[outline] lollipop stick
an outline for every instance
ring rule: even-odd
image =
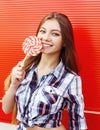
[[[24,64],[28,56],[29,55],[26,55],[23,60],[23,64]]]

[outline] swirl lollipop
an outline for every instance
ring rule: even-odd
[[[42,48],[42,44],[40,39],[35,36],[30,36],[24,40],[22,48],[24,52],[26,55],[23,61],[24,62],[26,60],[27,56],[35,56],[39,54],[41,52]]]

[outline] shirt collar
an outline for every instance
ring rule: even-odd
[[[57,79],[59,77],[60,78],[64,72],[65,68],[63,62],[61,60],[58,65],[56,67],[52,72]]]
[[[57,64],[56,68],[51,71],[51,75],[52,73],[57,79],[59,77],[60,78],[64,72],[65,68],[63,62],[61,60],[58,65]],[[36,71],[37,73],[37,65],[35,63],[33,66],[32,65],[30,69],[33,69],[35,73]]]

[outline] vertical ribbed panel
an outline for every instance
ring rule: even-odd
[[[75,38],[75,42],[81,66],[81,70],[82,69],[80,73],[82,77],[83,81],[83,91],[85,99],[85,108],[89,110],[100,111],[100,57],[100,0],[42,0],[0,0],[0,88],[1,86],[0,93],[0,97],[1,99],[4,93],[3,88],[3,83],[5,78],[8,74],[13,66],[20,60],[24,57],[21,47],[22,42],[27,36],[31,35],[35,35],[36,30],[40,20],[41,20],[44,15],[50,13],[48,12],[56,11],[64,13],[69,16],[69,17],[72,22],[74,28]]]

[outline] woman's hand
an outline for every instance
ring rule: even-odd
[[[25,76],[25,74],[24,65],[22,61],[18,62],[18,64],[14,67],[13,67],[11,75],[11,86],[13,86],[17,88],[19,85],[23,80]]]

